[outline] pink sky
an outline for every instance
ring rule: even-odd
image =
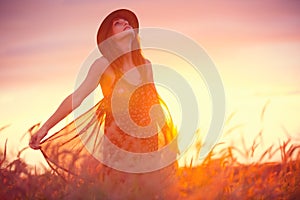
[[[256,95],[268,98],[273,96],[284,95],[296,95],[300,93],[300,11],[300,1],[242,1],[238,0],[220,1],[117,1],[98,1],[94,0],[86,1],[73,0],[57,1],[40,1],[28,0],[22,1],[6,0],[1,2],[0,11],[0,93],[0,107],[1,111],[0,122],[0,127],[10,123],[11,130],[23,133],[29,127],[35,123],[46,119],[56,108],[63,98],[72,91],[77,74],[83,61],[96,46],[95,37],[99,25],[104,17],[110,12],[118,8],[128,8],[134,11],[139,18],[141,27],[160,27],[174,30],[180,32],[193,39],[204,48],[214,61],[222,77],[229,99],[246,94],[252,97]]]
[[[206,49],[211,56],[217,63],[221,70],[237,73],[242,73],[247,70],[257,73],[257,69],[266,68],[266,72],[262,71],[262,76],[268,74],[271,69],[276,76],[283,72],[295,79],[294,72],[299,73],[298,60],[299,62],[300,21],[299,12],[300,4],[295,1],[284,2],[280,1],[253,1],[249,2],[233,1],[216,1],[212,2],[190,1],[184,1],[184,3],[177,3],[169,1],[143,3],[135,1],[107,1],[42,1],[26,1],[22,3],[15,1],[1,1],[1,52],[0,87],[5,88],[14,86],[20,83],[29,85],[58,74],[61,79],[66,76],[74,77],[72,72],[95,46],[95,34],[100,23],[104,16],[114,9],[122,7],[127,7],[135,11],[140,19],[141,27],[160,27],[173,29],[191,37]],[[236,63],[230,64],[237,59],[242,63],[248,61],[252,66],[243,67]],[[278,59],[275,64],[285,65],[272,67],[274,56]],[[222,65],[229,62],[230,66]],[[270,66],[266,66],[270,61]]]

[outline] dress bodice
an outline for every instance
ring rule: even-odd
[[[139,137],[141,131],[140,129],[148,126],[151,122],[150,111],[153,105],[159,104],[158,96],[154,84],[150,82],[147,82],[145,71],[141,70],[137,67],[137,72],[139,72],[140,77],[139,81],[131,79],[129,81],[126,76],[119,72],[116,72],[116,77],[110,95],[105,97],[107,101],[105,124],[105,133],[114,144],[125,149],[125,150],[137,152],[147,152],[157,150],[158,146],[158,133],[154,134],[150,137],[144,138]],[[132,137],[136,133],[136,137]]]

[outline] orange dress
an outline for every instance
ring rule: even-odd
[[[174,180],[177,167],[176,155],[178,150],[176,140],[177,134],[166,106],[159,96],[153,83],[147,82],[146,77],[142,76],[142,84],[137,86],[122,78],[122,74],[117,74],[117,78],[113,86],[114,90],[100,101],[96,105],[56,133],[42,142],[41,147],[41,151],[52,169],[56,171],[63,178],[69,180],[76,180],[80,179],[93,182],[97,181],[100,185],[99,188],[107,193],[108,199],[138,199],[142,197],[146,199],[145,195],[151,199],[157,198],[157,195],[163,195],[161,188],[167,188]],[[156,153],[169,145],[171,143],[171,153],[173,157],[170,161],[165,163],[161,162],[166,154],[160,153]],[[158,159],[152,160],[142,156],[147,155],[155,155]],[[150,130],[150,134],[141,136],[137,135]],[[141,159],[136,161],[135,155],[140,155]],[[141,165],[143,168],[134,168],[136,164]],[[130,117],[130,123],[126,115]],[[157,109],[152,109],[154,105]],[[145,129],[145,127],[150,127],[150,129]]]

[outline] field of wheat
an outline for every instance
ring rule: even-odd
[[[241,154],[246,157],[251,157],[259,144],[254,143],[249,148],[239,149],[234,146],[219,148],[218,153],[214,148],[209,154],[202,163],[196,166],[192,165],[193,160],[185,160],[185,167],[179,167],[175,173],[176,181],[172,183],[177,186],[171,189],[167,196],[162,197],[158,194],[157,199],[232,199],[297,199],[300,195],[300,145],[294,143],[288,139],[277,147],[271,146],[262,153],[259,160],[254,162],[244,163],[240,163],[237,159],[237,155]],[[100,187],[94,175],[86,174],[83,172],[81,178],[71,178],[66,180],[57,175],[54,170],[48,169],[42,173],[38,173],[34,167],[28,165],[21,157],[22,151],[20,151],[15,160],[9,162],[7,159],[7,146],[5,142],[5,146],[0,149],[0,196],[2,200],[21,199],[111,199],[109,195],[111,191],[105,191],[104,187]],[[281,154],[281,162],[269,162],[275,153]],[[194,151],[199,152],[201,146],[200,142],[193,145]],[[118,187],[122,187],[122,183],[118,183]],[[132,187],[125,190],[131,191]],[[162,192],[158,189],[157,193]],[[1,131],[5,131],[4,127]]]

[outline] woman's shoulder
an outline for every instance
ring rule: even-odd
[[[102,82],[103,80],[107,81],[107,79],[109,79],[113,80],[115,75],[114,76],[114,72],[110,65],[110,63],[106,58],[102,56],[102,57],[96,59],[94,63],[101,72],[102,76],[101,77]]]
[[[100,57],[96,59],[94,64],[100,67],[108,67],[109,65],[109,61],[103,56],[101,57]]]
[[[145,64],[151,64],[151,61],[149,59],[145,58]]]
[[[145,69],[144,67],[145,72],[146,80],[153,81],[153,75],[152,64],[150,60],[146,58],[145,59]]]
[[[152,73],[152,64],[150,60],[146,58],[145,57],[145,62],[146,68],[148,72],[148,73]]]
[[[92,66],[92,68],[96,69],[94,70],[97,71],[98,71],[102,73],[111,73],[110,64],[108,60],[104,57],[103,56],[98,58],[94,61],[94,62]]]

